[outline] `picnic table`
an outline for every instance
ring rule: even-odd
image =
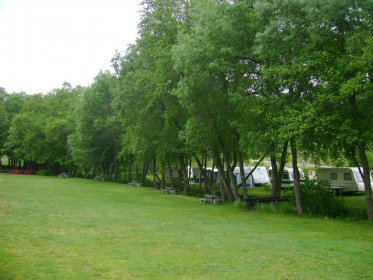
[[[164,187],[160,190],[162,190],[162,193],[167,194],[176,194],[176,189],[168,187]]]
[[[59,176],[59,178],[67,178],[70,176],[66,173],[60,173]]]
[[[333,192],[334,196],[336,196],[336,193],[339,193],[339,195],[342,195],[343,188],[340,186],[331,186],[330,188]]]
[[[243,200],[246,202],[247,209],[253,209],[257,203],[270,203],[277,204],[281,201],[288,201],[290,198],[290,196],[282,196],[280,197],[250,197]]]
[[[96,176],[94,179],[97,181],[104,181],[104,177],[102,176]]]
[[[201,198],[200,200],[202,203],[211,204],[219,204],[223,202],[223,200],[217,196],[215,195],[205,195],[205,198]]]
[[[135,181],[137,180],[132,180],[132,181],[128,183],[128,185],[133,186],[140,187],[142,185],[141,182]]]

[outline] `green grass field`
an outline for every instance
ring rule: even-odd
[[[89,180],[0,174],[0,279],[217,279],[373,279],[373,226],[365,222],[351,222],[304,218],[267,214],[254,211],[247,212],[239,209],[230,204],[216,205],[203,205],[196,198],[161,194],[160,190],[130,187],[126,185]]]

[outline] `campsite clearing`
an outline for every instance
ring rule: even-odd
[[[373,273],[371,262],[373,255],[373,227],[367,222],[348,222],[265,214],[255,211],[244,211],[226,203],[221,205],[202,205],[197,198],[182,196],[165,196],[158,190],[147,188],[132,188],[127,185],[91,180],[69,178],[63,179],[49,177],[0,174],[0,279],[369,279]]]

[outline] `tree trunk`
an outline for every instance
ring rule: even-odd
[[[205,151],[202,153],[204,154],[203,157],[204,176],[205,176],[205,187],[206,193],[208,193],[212,191],[212,183],[210,179],[211,178],[207,178],[207,172],[206,174],[207,166],[207,152]]]
[[[132,179],[132,162],[130,158],[129,162],[128,175],[128,181],[132,181],[133,177]]]
[[[271,156],[272,173],[273,175],[274,168],[276,168],[275,175],[275,179],[272,175],[272,196],[275,197],[279,197],[281,193],[282,178],[284,169],[286,162],[287,157],[288,141],[285,141],[282,150],[280,162],[280,166],[278,168],[275,156]]]
[[[194,154],[193,156],[196,161],[200,171],[199,182],[200,185],[201,183],[201,173],[203,177],[204,177],[206,186],[206,193],[209,193],[211,189],[211,177],[210,179],[207,175],[206,168],[206,163],[204,157],[203,160],[203,164],[200,160],[197,155]]]
[[[294,175],[294,191],[296,202],[296,207],[298,216],[299,215],[303,215],[303,210],[301,194],[300,187],[300,175],[299,170],[297,164],[297,153],[296,142],[294,138],[293,137],[290,141],[291,150],[292,156],[292,164]]]
[[[161,186],[162,188],[166,187],[165,171],[166,170],[165,163],[164,159],[162,159],[161,166]]]
[[[222,191],[222,196],[226,196],[229,201],[233,201],[235,198],[235,197],[230,187],[230,183],[227,178],[224,169],[224,164],[220,157],[216,155],[216,154],[214,151],[210,150],[210,154],[214,161],[217,167],[218,171],[219,178]]]
[[[168,158],[167,156],[168,170],[170,177],[170,187],[173,188],[174,188],[173,177],[171,163],[169,156]]]
[[[184,157],[180,155],[180,159],[179,157],[180,163],[180,167],[182,175],[182,179],[184,182],[184,184],[183,193],[186,194],[188,193],[190,189],[189,180],[187,164],[185,163],[185,159]]]
[[[146,177],[148,173],[149,169],[149,162],[147,161],[146,160],[143,166],[143,173],[142,178],[142,182],[145,186],[146,181]]]
[[[366,147],[364,141],[359,141],[358,146],[359,155],[363,170],[363,175],[362,177],[364,182],[365,194],[367,211],[368,221],[373,222],[373,202],[371,184],[372,183],[370,179],[370,171],[369,164],[366,153]]]
[[[243,194],[243,198],[244,200],[248,198],[248,194],[246,181],[244,169],[244,165],[243,156],[241,151],[239,151],[238,154],[239,164],[240,172],[240,176],[242,184]]]
[[[156,188],[157,188],[157,172],[156,161],[156,157],[154,154],[153,158],[152,167],[153,167],[152,171],[153,177],[153,187]]]
[[[272,194],[271,192],[272,197],[277,197],[280,195],[281,183],[281,177],[279,177],[277,163],[276,157],[275,155],[271,155],[270,157],[271,163],[271,172],[272,190]]]

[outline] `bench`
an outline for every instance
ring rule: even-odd
[[[60,173],[59,176],[59,178],[67,178],[70,176],[66,173]]]
[[[281,197],[253,197],[245,199],[244,200],[248,209],[253,209],[257,203],[270,203],[277,204],[282,201],[289,201],[290,197],[291,196],[283,196]]]
[[[133,186],[140,187],[142,185],[141,182],[140,182],[133,180],[132,181],[128,183],[128,185]]]

